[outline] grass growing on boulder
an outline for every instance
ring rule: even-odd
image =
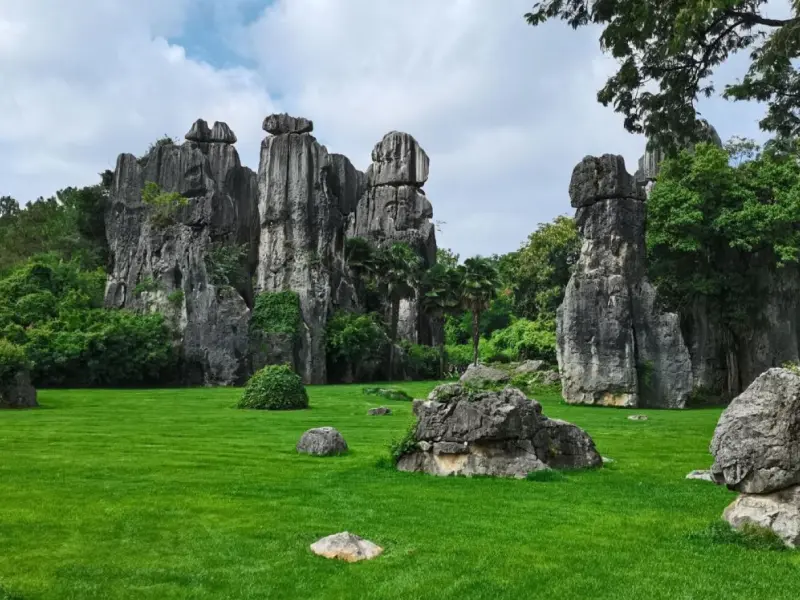
[[[413,397],[406,392],[400,389],[392,388],[370,387],[364,387],[362,391],[366,395],[372,395],[381,397],[392,400],[405,401],[412,401]]]
[[[308,407],[308,395],[300,377],[288,365],[268,365],[257,372],[249,379],[238,405],[239,408],[273,410],[286,410],[303,409]]]
[[[276,292],[262,292],[256,297],[250,326],[268,334],[285,334],[293,336],[299,335],[302,318],[298,293],[289,290]]]

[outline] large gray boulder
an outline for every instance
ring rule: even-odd
[[[428,179],[429,169],[429,158],[425,152],[411,135],[401,132],[393,131],[386,134],[382,140],[375,146],[372,152],[372,166],[369,172],[370,184],[373,187],[384,185],[410,185],[418,187],[422,187]]]
[[[321,427],[319,428],[314,428],[304,432],[297,444],[296,449],[298,453],[322,456],[338,455],[347,452],[348,447],[346,442],[338,430],[332,427]]]
[[[800,376],[786,369],[774,368],[763,373],[740,395],[731,402],[719,419],[710,448],[715,460],[711,470],[716,482],[738,491],[750,494],[760,494],[774,492],[800,483]]]
[[[565,298],[557,313],[557,355],[565,401],[570,403],[628,407],[645,406],[669,408],[684,408],[692,387],[691,360],[682,336],[678,315],[661,312],[656,303],[656,293],[646,277],[644,240],[645,222],[644,195],[626,170],[622,156],[604,155],[600,157],[586,157],[575,167],[569,189],[582,242],[581,254],[565,292]]]
[[[313,129],[313,121],[302,117],[292,117],[285,113],[280,114],[273,114],[266,117],[263,122],[262,127],[266,132],[275,135],[312,133]]]
[[[39,406],[37,400],[37,393],[30,380],[29,374],[25,371],[19,371],[5,383],[0,382],[0,409],[19,409],[34,408]]]
[[[742,494],[730,505],[724,510],[723,517],[734,528],[741,529],[748,525],[753,525],[772,530],[788,547],[793,548],[800,546],[800,484],[773,493],[761,495],[757,494]]]
[[[490,384],[500,384],[510,381],[510,375],[506,372],[496,368],[480,364],[470,364],[464,373],[460,378],[460,381],[465,384],[479,386]]]
[[[311,544],[310,548],[314,554],[327,558],[343,560],[347,562],[355,562],[372,559],[378,556],[383,552],[383,548],[354,534],[345,531],[325,537]]]
[[[252,272],[256,241],[256,176],[250,169],[242,166],[236,148],[229,143],[211,141],[212,133],[205,121],[197,120],[183,144],[156,145],[148,155],[138,159],[129,153],[118,157],[105,218],[111,268],[106,284],[105,303],[108,308],[125,308],[139,312],[161,312],[175,331],[182,365],[177,377],[182,383],[192,385],[231,385],[244,383],[247,373],[249,307],[252,291],[249,275],[231,285],[212,279],[207,267],[216,247],[231,246],[250,249],[244,270]],[[175,208],[172,222],[157,222],[153,217],[154,209],[141,200],[146,182],[155,182],[164,192],[176,192],[186,199],[186,205]],[[214,127],[221,136],[221,123]]]
[[[436,475],[484,475],[523,478],[530,472],[552,468],[574,468],[599,467],[603,462],[588,434],[576,426],[563,421],[549,419],[541,414],[541,405],[534,400],[528,400],[520,390],[508,387],[501,391],[476,392],[458,384],[444,384],[433,390],[427,400],[415,400],[413,407],[417,420],[415,431],[416,449],[400,457],[396,468],[402,471],[420,471]]]

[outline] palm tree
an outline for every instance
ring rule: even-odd
[[[472,328],[474,365],[478,363],[479,343],[480,338],[479,325],[481,312],[487,309],[492,301],[496,296],[499,283],[499,276],[497,270],[488,259],[479,256],[465,260],[463,265],[459,267],[461,274],[461,299],[463,307],[472,312]]]
[[[388,300],[390,307],[390,329],[389,334],[390,342],[389,359],[390,379],[394,374],[394,362],[399,316],[399,308],[401,300],[414,297],[416,285],[421,265],[421,257],[406,244],[398,242],[386,248],[382,248],[377,251],[375,257],[375,274],[384,297]]]
[[[458,269],[442,264],[435,264],[425,273],[422,279],[422,288],[421,309],[443,328],[445,316],[449,314],[454,314],[461,308],[460,297],[461,279]],[[439,340],[439,350],[440,362],[439,369],[440,377],[444,377],[445,363],[445,340],[443,334]]]

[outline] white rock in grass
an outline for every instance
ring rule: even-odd
[[[694,470],[686,475],[685,479],[700,480],[714,483],[714,479],[712,475],[710,470]]]
[[[322,538],[310,546],[311,550],[316,554],[327,558],[343,560],[349,562],[355,562],[363,560],[369,560],[378,556],[383,552],[383,548],[354,534],[347,532],[342,532]]]

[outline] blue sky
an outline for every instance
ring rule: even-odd
[[[313,119],[316,137],[332,151],[346,154],[359,169],[367,168],[371,149],[390,129],[412,133],[431,157],[431,174],[425,189],[441,227],[439,242],[464,256],[514,250],[540,222],[571,213],[567,190],[572,169],[586,154],[621,153],[632,173],[646,141],[623,130],[621,117],[597,103],[594,96],[616,65],[599,51],[598,29],[573,30],[558,21],[533,30],[522,19],[534,0],[117,0],[0,0],[0,192],[27,201],[68,186],[89,185],[125,151],[140,155],[152,141],[165,133],[181,139],[196,118],[229,122],[239,139],[237,147],[244,164],[257,169],[263,117],[277,111]],[[700,101],[700,109],[725,140],[734,134],[764,139],[757,126],[764,107],[714,98]],[[744,74],[746,60],[734,59],[716,74],[718,87]],[[789,0],[772,0],[769,14],[779,16],[788,10]]]

